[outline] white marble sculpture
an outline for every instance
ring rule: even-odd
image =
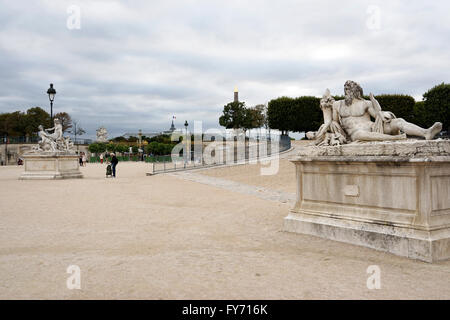
[[[296,165],[297,191],[295,205],[285,219],[284,231],[311,235],[368,247],[423,261],[432,262],[450,259],[450,140],[444,139],[431,140],[442,130],[442,124],[438,122],[429,128],[424,129],[395,116],[392,112],[383,111],[372,93],[369,100],[363,100],[363,89],[355,82],[348,80],[345,84],[345,99],[335,102],[328,89],[320,101],[324,122],[316,132],[308,132],[307,137],[313,140],[313,144],[298,148],[297,156],[290,160]],[[407,139],[407,136],[423,137],[423,140]]]
[[[353,81],[349,80],[344,84],[345,99],[336,101],[331,95],[329,90],[327,89],[319,105],[323,111],[324,123],[317,132],[308,132],[306,135],[308,139],[314,140],[314,143],[319,146],[331,146],[344,144],[359,141],[379,141],[402,140],[406,139],[407,135],[423,137],[427,140],[433,139],[442,129],[442,124],[438,122],[428,129],[424,129],[395,116],[392,112],[386,111],[382,111],[381,106],[370,92],[370,101],[363,98],[363,91],[360,85]],[[371,117],[376,120],[372,122]]]
[[[22,155],[24,162],[24,170],[18,179],[25,180],[44,180],[63,179],[84,178],[79,168],[79,157],[74,149],[74,146],[69,137],[63,137],[63,128],[60,119],[54,118],[54,127],[45,130],[42,125],[39,125],[39,130],[38,134],[40,138],[38,145],[34,147],[31,151]]]
[[[106,128],[103,126],[96,130],[97,137],[97,141],[100,142],[107,142],[107,132]]]
[[[69,153],[73,152],[73,143],[71,142],[69,137],[63,137],[63,130],[61,121],[57,117],[54,120],[54,127],[48,129],[44,129],[42,125],[39,125],[39,130],[38,134],[40,138],[38,145],[32,150],[37,153],[48,152],[62,152]],[[53,130],[53,134],[48,132]]]

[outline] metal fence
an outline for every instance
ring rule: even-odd
[[[231,153],[231,157],[225,153],[220,156],[218,161],[210,162],[212,161],[205,161],[202,153],[197,155],[192,150],[187,158],[181,157],[174,159],[171,158],[166,161],[153,161],[152,164],[152,174],[202,168],[217,166],[227,164],[235,163],[235,164],[252,162],[254,161],[272,156],[272,142],[278,144],[278,153],[286,151],[291,148],[291,141],[289,136],[279,136],[279,139],[267,139],[265,144],[258,143],[256,153],[252,151],[247,143],[243,152],[239,153],[237,148],[233,145],[233,150]],[[262,145],[266,147],[265,151],[260,149]]]
[[[0,144],[6,144],[4,143],[11,144],[28,144],[26,143],[34,144],[38,143],[39,139],[39,137],[37,136],[19,136],[15,137],[13,136],[1,136],[0,139]]]
[[[119,161],[129,162],[130,161],[137,162],[156,163],[169,162],[173,161],[171,155],[159,155],[155,156],[145,155],[138,155],[134,154],[118,156],[117,157]],[[100,162],[100,157],[98,156],[91,156],[89,160],[91,163],[95,163]],[[105,162],[107,157],[105,157],[104,160]]]
[[[0,136],[0,144],[6,144],[4,143],[13,144],[35,144],[39,142],[40,138],[37,136]],[[92,139],[81,139],[77,138],[75,142],[75,140],[71,138],[73,141],[75,145],[87,145],[93,143]]]
[[[80,139],[78,138],[75,140],[71,138],[72,142],[73,140],[74,145],[88,145],[92,143],[94,141],[91,139]]]

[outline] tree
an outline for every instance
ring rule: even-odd
[[[65,132],[72,128],[72,121],[71,117],[68,113],[64,112],[60,112],[55,115],[55,118],[57,118],[61,121],[63,129],[63,132]]]
[[[19,111],[14,112],[2,114],[0,118],[0,132],[2,135],[15,136],[22,136],[25,134],[24,129],[25,125],[24,120],[24,114]]]
[[[82,128],[79,126],[77,121],[73,121],[73,130],[69,132],[72,133],[74,136],[74,140],[76,144],[77,135],[82,135],[87,132]]]
[[[42,125],[46,128],[53,126],[50,116],[46,111],[39,107],[34,107],[27,110],[25,117],[25,129],[22,135],[35,135],[38,131],[38,125]]]
[[[115,148],[116,151],[122,153],[128,152],[129,148],[125,143],[118,143]]]
[[[429,90],[423,95],[424,101],[424,106],[427,114],[426,121],[427,127],[432,125],[435,122],[443,122],[443,129],[450,133],[450,84],[441,83],[441,84],[435,86]]]
[[[245,123],[247,114],[244,102],[234,101],[236,102],[231,102],[224,106],[223,115],[219,119],[219,124],[224,127],[228,129],[235,129],[244,128]]]
[[[115,152],[117,151],[117,147],[118,145],[113,143],[109,143],[104,146],[106,146],[106,150],[110,152]]]
[[[155,155],[166,155],[171,154],[171,152],[174,146],[173,144],[169,144],[161,143],[155,141],[151,141],[146,147],[145,145],[145,152],[147,153],[151,153]]]
[[[171,140],[171,136],[166,134],[162,134],[150,138],[146,137],[142,139],[146,140],[149,143],[154,141],[162,143],[170,144],[175,143],[175,144],[178,142],[172,142]],[[182,138],[181,136],[180,138]]]
[[[265,106],[262,104],[260,104],[248,109],[247,117],[246,121],[249,125],[248,126],[249,129],[255,128],[259,128],[263,126],[265,122],[265,116],[264,111],[265,113]]]
[[[127,139],[126,138],[122,136],[117,136],[119,137],[116,137],[110,140],[110,141],[119,142],[127,142]]]
[[[284,96],[273,100],[269,101],[267,114],[269,126],[270,128],[275,129],[282,131],[282,134],[286,134],[289,129],[289,118],[292,114],[291,110],[293,105],[293,99],[289,97]]]
[[[88,146],[88,150],[92,153],[102,153],[106,151],[106,144],[102,143],[93,143]]]
[[[28,109],[26,113],[18,111],[10,113],[4,113],[0,114],[0,135],[17,136],[30,136],[35,135],[38,131],[38,126],[42,124],[45,128],[51,126],[50,115],[45,111],[39,107],[34,107],[29,109]]]

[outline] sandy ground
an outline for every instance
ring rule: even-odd
[[[261,164],[261,163],[242,165],[230,166],[211,169],[202,171],[202,174],[212,177],[228,179],[229,180],[254,186],[259,186],[267,188],[295,194],[296,190],[296,184],[295,167],[287,158],[280,158],[278,171],[276,175],[261,175],[261,169],[270,165],[266,164]]]
[[[432,264],[412,260],[365,248],[304,235],[281,232],[283,218],[287,215],[290,204],[245,193],[185,179],[182,175],[165,175],[145,176],[149,165],[141,163],[118,163],[118,179],[104,179],[104,166],[92,163],[81,169],[86,178],[78,180],[54,181],[18,181],[21,167],[0,167],[0,299],[108,299],[112,298],[157,299],[367,299],[425,298],[450,299],[450,261]],[[256,166],[241,166],[211,169],[200,172],[207,176],[233,180],[246,186],[257,186],[295,193],[293,169],[289,162],[282,160],[279,175],[260,178]],[[69,290],[65,284],[69,274],[65,272],[69,265],[78,265],[81,270],[81,290]],[[368,275],[365,271],[369,265],[378,265],[381,270],[381,290],[369,290],[366,285]]]

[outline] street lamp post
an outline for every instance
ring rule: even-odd
[[[139,156],[141,161],[145,160],[143,158],[142,141],[142,131],[143,130],[139,129],[138,136],[138,147],[139,145],[138,152]]]
[[[186,152],[185,157],[185,164],[187,163],[188,155],[188,137],[187,133],[188,125],[187,119],[184,124],[185,128],[186,135],[185,136],[186,143],[185,154]]]
[[[50,87],[47,91],[47,93],[49,97],[51,109],[50,112],[51,110],[50,116],[51,114],[51,118],[53,121],[53,103],[56,93],[56,91],[53,86],[53,83],[50,83]]]
[[[8,163],[8,153],[7,146],[8,142],[8,138],[7,134],[4,138],[5,146],[5,165],[9,164]]]

